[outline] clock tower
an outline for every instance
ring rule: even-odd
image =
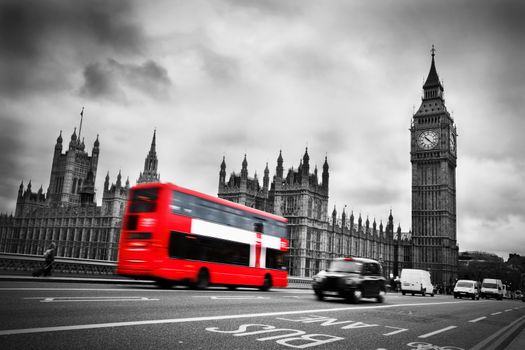
[[[432,282],[445,286],[453,284],[457,275],[457,268],[458,250],[456,234],[456,167],[457,163],[456,128],[453,120],[445,105],[443,86],[439,79],[435,65],[435,50],[433,46],[431,52],[432,59],[429,74],[423,86],[423,93],[421,105],[413,117],[410,130],[411,136],[412,190],[412,211],[413,267],[431,271]]]

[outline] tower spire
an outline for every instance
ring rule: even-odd
[[[81,132],[83,117],[84,111],[84,107],[82,107],[82,109],[80,113],[81,118],[80,123],[79,129],[78,140],[80,140]]]
[[[156,153],[156,130],[155,128],[149,152],[145,160],[143,173],[141,172],[137,181],[137,184],[141,183],[160,182],[160,177],[158,173],[157,174],[158,161]]]

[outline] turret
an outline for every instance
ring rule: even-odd
[[[223,159],[220,166],[219,179],[219,189],[223,186],[225,185],[226,169],[225,156],[223,156]]]
[[[308,179],[309,171],[309,161],[308,148],[306,147],[305,153],[302,160],[302,173],[306,179]]]
[[[336,207],[334,204],[334,208],[332,214],[332,224],[335,229],[337,218],[337,214]]]
[[[106,177],[105,176],[104,188],[104,192],[108,192],[109,190],[109,172],[108,170]]]
[[[241,179],[247,179],[248,177],[248,170],[247,168],[248,164],[246,156],[246,154],[245,153],[244,158],[242,164],[241,175]]]
[[[322,186],[328,194],[329,182],[329,168],[327,160],[327,156],[325,156],[325,161],[323,165],[322,182]]]
[[[283,178],[283,163],[282,152],[280,149],[279,155],[277,161],[276,174],[277,178]]]
[[[72,149],[76,147],[77,146],[77,142],[76,127],[74,129],[73,135],[72,133],[69,145],[69,149]]]
[[[92,154],[92,156],[95,156],[95,153],[98,156],[100,150],[99,149],[100,144],[99,139],[99,134],[97,134],[97,137],[93,145]]]
[[[119,169],[119,172],[117,176],[116,185],[117,188],[121,188],[122,187],[121,182],[121,172]]]
[[[57,143],[55,145],[55,158],[57,153],[60,154],[61,154],[63,146],[62,131],[61,129],[60,132],[60,133],[57,139]]]
[[[266,166],[264,170],[263,185],[263,190],[266,191],[268,190],[269,186],[269,172],[268,163],[266,163]]]

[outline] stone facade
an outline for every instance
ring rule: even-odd
[[[433,48],[430,72],[423,86],[423,94],[421,106],[413,116],[411,128],[412,196],[412,225],[414,246],[413,257],[414,267],[429,270],[432,276],[432,282],[443,285],[452,285],[457,277],[458,247],[456,237],[456,172],[457,158],[456,139],[457,135],[455,123],[445,105],[443,85],[439,79],[435,65]]]
[[[128,180],[123,185],[121,172],[117,175],[115,183],[111,183],[108,171],[104,184],[101,206],[97,206],[94,187],[100,147],[98,135],[94,143],[91,156],[85,151],[84,141],[77,137],[75,128],[66,152],[62,154],[62,132],[58,137],[55,145],[49,187],[45,195],[41,187],[37,192],[33,192],[31,182],[25,188],[23,183],[19,186],[15,215],[0,215],[0,251],[9,253],[32,254],[40,255],[52,241],[57,243],[57,256],[76,258],[116,261],[122,219],[130,185]],[[154,168],[145,166],[144,174],[153,179],[158,179],[156,172],[155,137],[154,133],[150,155],[155,155]],[[146,165],[154,164],[146,159]]]
[[[329,261],[336,257],[349,256],[374,258],[381,261],[385,269],[385,275],[397,275],[401,267],[410,266],[411,258],[411,242],[409,233],[402,233],[400,227],[394,232],[393,218],[390,212],[389,222],[384,232],[382,222],[378,229],[375,220],[371,227],[369,220],[363,226],[361,216],[355,224],[353,213],[347,222],[345,211],[338,219],[335,207],[330,218],[328,216],[329,183],[329,164],[326,156],[320,180],[316,166],[311,174],[308,150],[307,148],[297,169],[290,168],[284,177],[284,173],[282,152],[278,155],[275,175],[270,185],[268,163],[264,171],[263,183],[261,187],[256,174],[250,178],[248,174],[248,163],[245,154],[240,174],[232,173],[226,182],[226,165],[224,157],[220,166],[218,197],[286,217],[288,221],[290,240],[289,273],[294,276],[309,277],[326,268]]]

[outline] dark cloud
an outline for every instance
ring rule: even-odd
[[[142,30],[132,22],[132,9],[129,2],[121,0],[108,2],[98,0],[75,2],[54,0],[44,2],[36,0],[22,1],[8,0],[0,2],[0,72],[0,91],[11,96],[16,96],[25,92],[37,91],[41,92],[69,86],[65,72],[70,68],[68,60],[80,60],[84,57],[104,53],[138,53],[143,42]],[[71,63],[74,70],[77,63]]]
[[[247,9],[278,16],[287,16],[294,15],[302,13],[303,7],[300,0],[299,2],[295,1],[269,0],[262,1],[258,0],[225,0],[225,2],[242,9]]]
[[[167,89],[171,84],[166,69],[155,62],[151,60],[139,65],[121,63],[113,59],[109,59],[102,63],[98,62],[87,66],[84,70],[84,83],[80,90],[82,96],[98,99],[119,100],[126,99],[126,90],[136,90],[153,97],[163,97],[167,95]]]

